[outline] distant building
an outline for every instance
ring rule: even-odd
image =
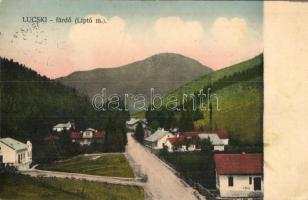
[[[202,140],[205,139],[209,139],[212,144],[214,148],[214,151],[224,151],[224,144],[222,140],[217,136],[219,135],[214,134],[202,133],[197,136]]]
[[[75,125],[74,123],[69,121],[68,123],[60,123],[54,126],[52,130],[57,132],[61,132],[66,130],[67,131],[72,130],[70,129],[75,129]]]
[[[60,140],[60,137],[56,135],[49,134],[48,136],[44,138],[44,140],[50,142],[54,142]]]
[[[139,119],[131,118],[130,120],[126,122],[126,125],[127,129],[132,130],[130,131],[135,131],[136,127],[137,127],[138,123],[141,123],[143,128],[146,128],[147,126],[147,124],[146,119]]]
[[[215,154],[214,159],[216,170],[216,187],[219,192],[220,197],[232,198],[233,199],[247,197],[263,197],[263,176],[262,167],[263,163],[261,154]]]
[[[204,132],[196,131],[189,131],[185,132],[180,132],[176,135],[181,136],[182,136],[188,139],[190,139],[198,137],[199,133],[200,134]]]
[[[194,151],[198,150],[195,144],[189,144],[188,148],[185,144],[183,144],[185,137],[181,135],[182,136],[179,136],[168,138],[165,144],[168,148],[168,151],[171,152],[177,151],[177,152]]]
[[[215,130],[213,131],[206,131],[206,133],[211,134],[216,134],[221,140],[224,144],[224,145],[228,145],[229,143],[229,135],[227,131],[225,130]]]
[[[93,138],[93,134],[97,131],[96,130],[91,128],[87,128],[85,131],[84,130],[82,134],[84,139],[89,139]]]
[[[144,144],[149,147],[153,149],[162,149],[164,144],[166,143],[168,138],[173,137],[175,136],[168,131],[165,131],[164,128],[160,128],[151,135],[144,140]]]
[[[74,143],[77,142],[75,143],[80,143],[80,139],[81,140],[83,135],[82,132],[70,132],[70,138],[73,143]]]
[[[70,134],[70,138],[75,144],[75,142],[80,144],[82,146],[86,145],[90,145],[93,143],[102,143],[104,140],[106,135],[104,131],[99,131],[89,128],[82,132],[71,132]]]
[[[172,137],[168,139],[165,145],[168,147],[168,151],[170,152],[177,151],[183,152],[188,151],[201,151],[200,147],[199,146],[198,148],[196,143],[197,139],[203,140],[204,139],[209,139],[212,144],[214,148],[214,151],[224,151],[224,144],[223,142],[216,133],[211,133],[195,131],[191,131],[187,132],[181,132],[176,135],[176,137]],[[185,144],[185,140],[190,140],[189,145]]]
[[[19,170],[25,170],[29,169],[30,165],[32,162],[32,145],[30,141],[29,141],[25,144],[14,139],[10,138],[1,138],[0,141],[0,163],[2,163],[6,166],[13,166],[17,168]]]

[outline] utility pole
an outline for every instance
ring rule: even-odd
[[[213,124],[212,109],[211,95],[212,83],[212,78],[210,73],[210,89],[209,87],[208,92],[209,98],[208,96],[209,104],[209,122],[210,130],[213,131]]]

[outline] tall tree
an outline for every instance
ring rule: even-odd
[[[194,130],[194,128],[192,116],[192,112],[190,111],[182,111],[181,114],[180,123],[179,125],[180,131],[189,131]]]
[[[136,128],[135,135],[136,140],[141,143],[143,143],[144,139],[144,137],[145,133],[141,123],[139,122]]]

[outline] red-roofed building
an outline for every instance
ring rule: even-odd
[[[224,145],[228,145],[229,141],[229,135],[227,131],[225,130],[215,130],[211,131],[196,131],[182,132],[178,134],[181,135],[185,137],[190,138],[198,137],[199,134],[205,134],[203,133],[210,134],[218,134],[216,135],[220,138]]]
[[[72,132],[70,133],[70,137],[72,141],[73,142],[77,142],[82,146],[86,145],[90,145],[93,143],[102,143],[104,140],[106,135],[104,131],[99,131],[89,128],[82,132]]]
[[[191,131],[187,132],[180,132],[179,135],[189,139],[197,137],[199,137],[197,136],[203,132],[195,131]]]
[[[45,138],[45,140],[50,142],[57,141],[60,139],[59,136],[54,135],[50,134]]]
[[[216,187],[219,191],[221,197],[248,197],[263,196],[263,163],[261,154],[215,154],[214,159],[216,171]]]
[[[71,138],[72,142],[76,142],[82,139],[82,133],[80,132],[70,132],[70,140]]]
[[[184,141],[185,139],[189,140],[193,139],[197,139],[197,138],[202,140],[206,138],[210,139],[211,142],[214,147],[214,151],[224,151],[224,146],[228,144],[229,140],[227,131],[221,130],[217,130],[215,131],[194,131],[180,132],[176,137],[168,138],[168,139],[165,144],[168,148],[169,153],[170,152],[177,151],[201,151],[200,146],[198,149],[198,145],[191,143],[188,147],[185,145],[178,146],[180,145],[176,143],[180,143]]]
[[[103,131],[96,131],[95,133],[94,131],[93,138],[95,138],[100,139],[105,138],[105,132]]]
[[[169,152],[178,151],[182,152],[187,151],[192,151],[199,150],[201,149],[197,149],[195,144],[191,143],[188,147],[185,145],[183,143],[185,139],[190,140],[194,138],[198,138],[197,135],[198,137],[197,133],[196,135],[190,133],[188,134],[181,134],[175,137],[168,138],[165,144],[168,148],[168,150]]]
[[[227,131],[225,130],[218,130],[214,131],[219,137],[221,139],[229,139],[229,135]]]

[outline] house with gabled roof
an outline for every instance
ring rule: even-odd
[[[153,134],[146,138],[145,138],[144,142],[145,146],[149,147],[153,149],[162,149],[167,141],[168,138],[174,137],[174,135],[168,131],[164,130],[164,128],[160,128],[153,133]]]
[[[58,132],[68,131],[72,129],[75,129],[75,125],[74,123],[69,121],[70,122],[64,123],[60,123],[56,125],[52,128],[53,131]]]
[[[202,140],[207,139],[209,139],[212,145],[213,145],[214,151],[224,151],[224,144],[222,140],[217,136],[219,135],[206,133],[202,133],[197,136]]]
[[[185,144],[185,140],[190,140],[198,137],[192,137],[185,135],[187,136],[182,135],[178,135],[175,137],[168,138],[165,144],[168,148],[168,151],[171,152],[177,151],[178,152],[192,151],[196,151],[196,150],[200,151],[200,147],[198,150],[196,144],[192,142],[190,142],[187,144]]]
[[[225,130],[215,130],[211,131],[205,131],[205,133],[212,134],[216,134],[220,139],[223,143],[224,145],[228,145],[229,143],[229,133]]]
[[[263,197],[263,163],[261,154],[247,154],[243,153],[241,154],[215,154],[214,157],[215,166],[216,174],[216,187],[219,192],[221,198],[230,198],[235,199],[239,198],[256,197]]]
[[[86,145],[90,145],[93,143],[101,143],[104,141],[106,134],[104,131],[98,131],[93,129],[89,129],[89,128],[85,130],[87,131],[75,132],[70,132],[70,138],[73,143],[78,143],[82,146]]]
[[[201,139],[199,140],[209,139],[213,146],[215,152],[216,151],[224,151],[224,147],[225,145],[224,143],[216,133],[200,131],[189,131],[187,132],[180,132],[180,133],[175,136],[177,137],[168,138],[167,142],[165,144],[168,148],[169,153],[170,152],[177,151],[183,152],[184,151],[200,151],[200,145],[199,148],[195,139]],[[185,140],[190,140],[190,142],[185,143]]]
[[[4,164],[6,166],[13,166],[17,168],[15,169],[21,170],[25,170],[29,169],[30,165],[32,162],[32,145],[30,141],[29,141],[25,144],[16,140],[12,138],[6,137],[8,138],[0,138],[0,163]]]

